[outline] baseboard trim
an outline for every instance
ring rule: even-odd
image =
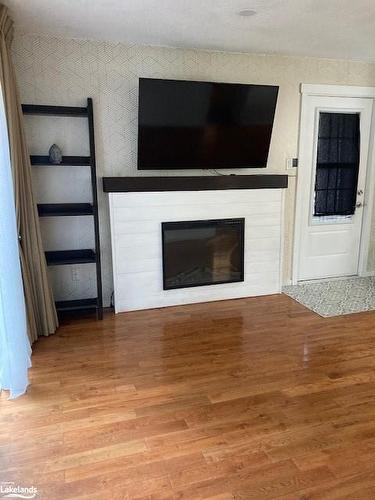
[[[296,281],[298,282],[294,284],[292,280],[288,280],[284,282],[282,286],[289,286],[300,283],[313,283],[330,281],[337,280],[343,280],[357,277],[362,278],[375,276],[375,270],[373,271],[365,271],[357,275],[343,276],[331,277],[316,279],[304,280]]]
[[[375,270],[373,271],[365,271],[360,274],[359,277],[370,277],[375,276]]]
[[[281,291],[282,289],[282,288],[286,286],[290,286],[294,284],[293,283],[291,279],[287,280],[282,283]]]

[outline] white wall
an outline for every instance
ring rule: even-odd
[[[262,55],[229,53],[122,45],[97,41],[72,40],[16,33],[13,49],[22,102],[46,104],[84,105],[86,96],[94,97],[98,172],[100,176],[153,175],[181,175],[182,172],[136,172],[137,121],[137,85],[139,77],[153,77],[249,83],[278,84],[280,91],[267,170],[284,171],[286,158],[297,156],[298,129],[300,98],[299,83],[321,83],[375,86],[375,65],[358,62]],[[28,133],[31,152],[35,154],[45,154],[50,144],[57,142],[66,154],[84,154],[88,146],[78,124],[68,125],[65,118],[28,118]],[[37,186],[39,200],[81,201],[79,171],[68,170],[68,185],[63,179],[63,171],[57,182],[52,179],[51,172],[39,172]],[[91,238],[86,220],[75,221],[73,228],[68,222],[59,221],[59,227],[52,235],[46,225],[53,226],[50,222],[43,221],[43,230],[50,248],[58,244],[76,248]],[[103,271],[105,300],[108,304],[112,287],[111,260],[107,196],[100,194],[100,211]],[[60,299],[89,293],[94,284],[89,282],[88,290],[82,290],[86,282],[85,271],[82,265],[73,282],[71,275],[60,269],[58,275],[54,273],[54,286]],[[284,279],[290,279],[295,180],[291,178],[286,201],[286,227]],[[213,172],[184,171],[184,175],[211,174]],[[371,269],[375,268],[375,255],[372,250],[370,261]]]

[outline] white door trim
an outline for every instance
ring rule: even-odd
[[[301,84],[301,95],[319,96],[340,97],[346,97],[371,98],[375,98],[375,87],[348,86],[344,85],[332,85],[310,84]]]
[[[360,245],[358,275],[363,276],[369,276],[367,268],[371,230],[371,223],[374,203],[375,173],[375,142],[374,138],[375,130],[375,106],[373,106],[372,118],[370,129],[370,139],[368,157],[366,181],[366,185]],[[301,100],[300,131],[306,129],[308,117],[307,108],[307,96],[352,97],[368,98],[375,101],[375,87],[366,87],[352,86],[301,84]],[[297,174],[296,198],[295,211],[293,253],[292,276],[292,284],[297,284],[298,280],[298,271],[301,241],[301,230],[303,202],[303,191],[301,183],[301,176]],[[300,132],[299,135],[299,170],[307,161],[307,141]]]

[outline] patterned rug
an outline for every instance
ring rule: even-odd
[[[323,317],[329,317],[354,313],[372,310],[375,310],[375,277],[356,278],[338,279],[329,281],[313,282],[309,282],[283,287],[283,292],[290,297]]]

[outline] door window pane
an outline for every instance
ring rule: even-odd
[[[321,112],[319,119],[316,174],[314,204],[314,216],[347,215],[354,215],[355,208],[358,178],[360,149],[360,117],[358,113],[337,113]]]

